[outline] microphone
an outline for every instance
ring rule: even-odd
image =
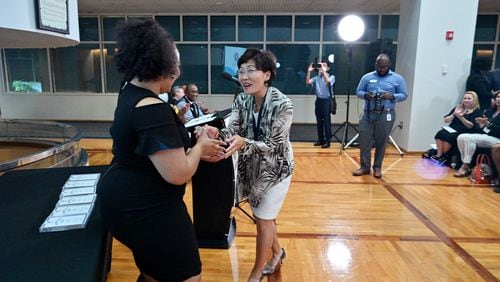
[[[227,72],[222,72],[220,76],[222,76],[220,77],[226,80],[231,81],[235,83],[239,86],[243,88],[239,80]]]

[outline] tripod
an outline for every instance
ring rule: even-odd
[[[340,152],[338,153],[342,153],[348,143],[348,130],[350,126],[357,134],[358,130],[349,122],[350,101],[351,83],[352,61],[352,44],[347,44],[347,48],[345,49],[348,55],[348,69],[347,90],[346,113],[346,117],[344,122],[342,123],[338,129],[334,131],[333,136],[339,131],[343,128],[344,128],[344,130],[341,141]]]
[[[249,219],[253,221],[254,224],[256,224],[256,222],[255,218],[242,208],[240,204],[247,203],[248,203],[248,199],[244,198],[246,199],[244,199],[240,201],[236,200],[234,206],[236,208],[243,212]]]
[[[389,135],[388,140],[388,141],[392,143],[398,152],[399,152],[400,156],[403,156],[404,154],[396,142],[391,135],[394,130],[398,127],[402,128],[401,127],[399,124],[397,127],[393,127]],[[344,149],[346,149],[359,137],[359,133],[357,133],[344,147]]]

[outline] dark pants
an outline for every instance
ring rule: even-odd
[[[318,141],[322,143],[329,143],[332,136],[331,115],[330,116],[331,98],[317,98],[315,102],[315,114],[317,122]]]
[[[371,158],[371,153],[372,145],[375,144],[375,159],[373,165],[373,169],[381,169],[388,138],[392,129],[395,118],[396,118],[394,110],[389,111],[384,111],[380,113],[371,111],[365,111],[359,125],[359,143],[360,149],[361,169],[366,170],[370,170]],[[387,121],[387,115],[391,114],[391,121]]]

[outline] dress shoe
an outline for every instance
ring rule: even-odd
[[[370,174],[370,170],[369,169],[367,170],[361,168],[357,170],[352,173],[353,176],[360,176]]]
[[[282,247],[281,252],[281,254],[278,261],[277,261],[275,265],[269,264],[271,263],[266,264],[262,272],[263,277],[264,276],[268,276],[271,275],[275,272],[280,268],[283,261],[286,257],[286,253],[284,249]]]
[[[323,145],[323,142],[319,141],[316,142],[312,145],[316,146],[320,146]]]
[[[329,148],[330,147],[330,143],[329,142],[325,142],[327,143],[322,144],[321,148]]]
[[[382,177],[382,173],[380,169],[375,169],[373,175],[375,178],[380,178]]]

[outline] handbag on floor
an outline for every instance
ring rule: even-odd
[[[490,162],[489,157],[485,154],[479,154],[476,158],[476,164],[471,174],[470,178],[473,184],[490,184],[492,179],[492,171]]]

